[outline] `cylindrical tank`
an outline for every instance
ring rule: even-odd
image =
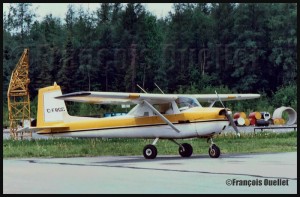
[[[271,117],[270,113],[268,112],[261,112],[262,119],[267,120],[269,120]]]
[[[255,125],[256,123],[256,119],[254,118],[249,118],[250,124],[251,125]]]
[[[274,125],[284,125],[285,124],[285,120],[282,118],[275,118],[273,119]]]
[[[264,119],[259,119],[257,120],[256,121],[256,126],[268,126],[269,125],[269,121]]]
[[[245,124],[245,119],[241,117],[237,119],[234,119],[234,123],[238,126],[241,126]]]
[[[245,126],[249,126],[250,124],[250,120],[247,118],[245,118]]]
[[[249,118],[261,119],[261,117],[262,117],[260,112],[252,112],[249,114]]]
[[[285,112],[288,114],[288,118],[286,124],[288,125],[292,125],[296,123],[297,121],[297,113],[293,108],[289,107],[281,106],[283,107],[278,108],[273,112],[273,116],[271,116],[275,119],[276,118],[282,118],[282,113]]]
[[[237,119],[241,117],[245,119],[246,118],[246,114],[243,112],[236,112],[233,117],[235,118],[233,119]]]

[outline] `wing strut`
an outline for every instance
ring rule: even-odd
[[[153,110],[155,114],[156,114],[166,123],[177,132],[180,133],[180,130],[177,129],[174,125],[175,124],[173,124],[166,118],[155,108],[148,102],[145,100],[143,100],[146,105],[151,109]]]

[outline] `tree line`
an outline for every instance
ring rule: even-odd
[[[51,85],[55,82],[62,87],[63,93],[78,91],[106,91],[139,92],[136,83],[149,92],[159,92],[154,83],[158,84],[165,93],[214,93],[214,89],[219,88],[221,92],[236,93],[262,93],[271,98],[280,88],[289,87],[296,89],[297,71],[297,3],[174,3],[172,11],[165,18],[159,18],[149,11],[140,3],[129,3],[125,5],[120,3],[101,3],[95,12],[91,12],[75,5],[70,3],[64,19],[57,18],[48,13],[40,22],[36,18],[36,12],[31,3],[11,3],[8,11],[3,12],[3,96],[5,97],[12,71],[25,48],[29,48],[30,66],[30,82],[29,86],[31,99],[35,98],[39,88]],[[296,92],[293,92],[291,97],[296,99]]]

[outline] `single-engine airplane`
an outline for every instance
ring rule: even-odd
[[[36,127],[24,127],[18,132],[27,131],[35,131],[41,135],[45,135],[65,137],[92,137],[115,138],[137,138],[154,139],[153,143],[145,146],[143,150],[143,154],[146,159],[154,159],[157,155],[157,149],[155,146],[159,139],[167,139],[173,142],[179,146],[179,154],[183,157],[190,157],[193,152],[192,146],[188,143],[179,143],[174,139],[197,138],[206,138],[210,140],[209,151],[210,157],[217,158],[221,155],[219,147],[215,145],[212,139],[214,135],[219,134],[231,123],[238,135],[239,132],[233,121],[230,110],[223,105],[222,101],[252,99],[261,97],[259,94],[165,94],[137,93],[102,92],[86,91],[70,93],[62,95],[61,87],[54,82],[54,85],[39,89],[38,96],[37,122]],[[93,117],[88,117],[72,116],[68,114],[65,101],[81,102],[97,104],[136,104],[126,115],[121,116],[97,118]],[[213,107],[215,101],[220,101],[224,108]],[[210,107],[202,107],[199,102],[211,102]]]

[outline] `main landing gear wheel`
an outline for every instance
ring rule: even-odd
[[[214,144],[213,145],[212,144],[210,148],[209,146],[209,151],[208,152],[210,157],[213,158],[218,158],[220,155],[220,151],[219,147]]]
[[[183,143],[179,148],[179,154],[183,157],[190,157],[192,155],[193,151],[193,149],[191,145],[187,143]],[[184,151],[183,148],[181,146],[185,147],[184,148]]]
[[[151,144],[147,145],[146,145],[143,150],[143,154],[146,159],[152,159],[156,158],[157,154],[157,150],[155,146]]]

